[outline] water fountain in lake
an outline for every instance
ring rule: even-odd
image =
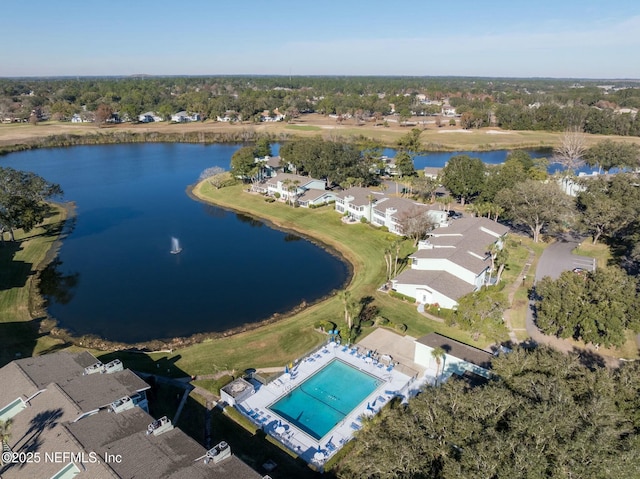
[[[173,254],[179,254],[182,250],[178,239],[172,236],[171,241],[171,248],[170,253]]]

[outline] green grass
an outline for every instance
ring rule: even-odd
[[[598,243],[594,245],[590,239],[586,239],[572,252],[575,254],[595,258],[597,263],[597,267],[600,268],[606,267],[612,259],[611,251],[608,246],[602,243]]]
[[[0,366],[18,357],[25,357],[57,349],[64,346],[63,342],[46,334],[46,330],[52,325],[46,320],[38,294],[36,280],[38,272],[43,269],[54,251],[55,245],[61,230],[66,213],[62,207],[55,207],[51,214],[47,217],[43,225],[27,233],[20,230],[15,231],[16,242],[6,242],[0,249]]]
[[[291,130],[306,131],[320,131],[323,129],[322,128],[318,126],[308,125],[288,125],[284,128]]]

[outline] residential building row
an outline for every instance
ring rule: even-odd
[[[356,186],[345,190],[328,190],[324,180],[284,172],[279,157],[257,159],[262,165],[260,179],[253,186],[254,191],[303,207],[309,207],[332,203],[337,212],[355,222],[365,221],[399,235],[403,235],[402,224],[404,216],[414,216],[421,212],[428,217],[433,227],[428,233],[427,239],[419,242],[417,251],[410,256],[410,268],[391,280],[391,289],[415,299],[421,310],[426,305],[436,304],[444,308],[455,308],[460,297],[478,290],[489,282],[493,256],[496,250],[502,248],[509,228],[485,217],[450,218],[447,211],[435,209],[431,206],[408,199],[387,195],[382,192]]]

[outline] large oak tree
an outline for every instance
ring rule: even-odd
[[[62,190],[59,185],[47,181],[35,173],[0,167],[0,238],[4,239],[4,232],[9,231],[11,241],[15,241],[14,230],[20,228],[27,232],[43,221],[50,208],[47,200],[62,195]]]
[[[538,242],[543,228],[567,220],[572,208],[572,203],[570,199],[559,187],[555,182],[543,182],[532,180],[527,180],[516,184],[511,188],[499,191],[494,201],[504,209],[503,215],[517,225],[523,226],[529,229],[532,235],[534,242]]]

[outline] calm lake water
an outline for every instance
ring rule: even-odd
[[[78,334],[92,333],[112,340],[131,342],[190,335],[199,332],[223,331],[240,325],[265,319],[277,312],[284,313],[304,301],[310,302],[342,287],[349,275],[348,267],[338,258],[299,236],[270,228],[264,222],[192,200],[185,194],[187,185],[195,183],[202,170],[211,166],[229,167],[230,158],[238,145],[143,144],[80,147],[22,152],[0,159],[0,165],[36,172],[50,181],[60,183],[65,192],[64,200],[77,203],[77,218],[73,230],[60,249],[58,274],[77,279],[73,288],[61,280],[56,287],[63,290],[50,299],[49,313],[65,327]],[[183,251],[177,255],[170,254],[171,236],[179,238]]]
[[[340,259],[297,235],[273,229],[261,221],[192,200],[185,194],[187,186],[194,183],[203,170],[212,166],[229,167],[230,159],[239,145],[135,144],[129,145],[86,146],[15,153],[0,159],[0,165],[36,172],[48,180],[60,184],[65,192],[64,200],[76,202],[77,214],[72,231],[63,243],[51,287],[49,312],[64,327],[77,334],[94,334],[115,341],[133,342],[190,335],[201,332],[218,332],[265,319],[276,313],[287,312],[304,301],[311,302],[343,286],[349,275],[348,267]],[[442,166],[455,154],[467,154],[489,163],[503,163],[508,151],[480,152],[433,153],[415,158],[416,168]],[[183,251],[177,255],[170,254],[171,237],[178,237]],[[548,152],[531,152],[534,157],[547,156]],[[395,151],[386,149],[385,154],[394,157]]]

